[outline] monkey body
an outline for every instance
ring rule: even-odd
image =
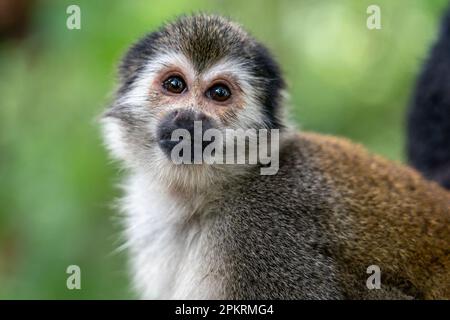
[[[308,133],[297,133],[285,125],[282,112],[285,84],[278,66],[267,49],[235,23],[218,16],[195,15],[181,18],[146,36],[129,49],[120,66],[120,84],[113,102],[102,117],[105,142],[112,155],[121,162],[128,173],[124,186],[125,192],[121,205],[124,215],[125,233],[134,285],[142,298],[191,299],[373,299],[450,298],[449,252],[450,246],[450,193],[412,169],[370,154],[360,146],[338,138]],[[170,139],[174,131],[180,129],[190,133],[196,121],[201,121],[204,128],[212,128],[218,131],[256,129],[279,130],[279,171],[273,175],[260,175],[262,163],[254,165],[174,164],[172,153],[177,142]],[[419,158],[430,170],[428,175],[445,184],[449,146],[444,144],[450,117],[449,113],[441,124],[439,158]],[[425,100],[445,109],[449,91],[437,80],[431,89],[426,87]],[[381,288],[370,290],[366,285],[368,267],[375,265],[381,269]],[[419,102],[413,114],[428,114],[427,107]],[[450,42],[449,19],[441,41]],[[434,117],[430,117],[426,128],[433,128]],[[449,59],[450,55],[445,51],[438,59]],[[419,150],[428,145],[423,137]],[[434,74],[443,70],[431,68]],[[418,130],[416,124],[410,130]]]
[[[135,282],[146,297],[155,297],[151,291],[164,292],[161,298],[258,299],[426,298],[450,298],[449,270],[450,194],[434,183],[427,181],[413,170],[370,154],[361,147],[343,139],[306,133],[288,135],[284,140],[280,154],[280,170],[275,176],[261,176],[256,169],[203,190],[196,190],[195,194],[156,187],[152,196],[148,187],[138,182],[130,191],[128,197],[131,203],[143,203],[142,212],[129,211],[129,234],[135,274]],[[368,290],[366,286],[366,268],[371,265],[378,265],[382,272],[381,289]],[[144,200],[130,199],[143,196]]]

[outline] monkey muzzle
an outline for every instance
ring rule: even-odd
[[[182,157],[190,163],[196,159],[202,158],[203,151],[214,139],[207,141],[203,140],[204,133],[209,129],[213,129],[217,127],[214,119],[202,112],[188,109],[177,109],[166,114],[161,120],[157,128],[157,138],[159,146],[164,153],[170,158],[174,156],[172,153],[176,147],[183,143],[185,148],[181,148],[177,151],[177,155]],[[183,154],[187,147],[190,151],[190,154]]]

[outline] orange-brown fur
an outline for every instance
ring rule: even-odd
[[[384,279],[403,278],[405,285],[415,287],[428,299],[450,298],[450,193],[434,183],[425,179],[413,169],[384,159],[369,153],[362,147],[340,138],[303,132],[300,136],[303,148],[309,148],[311,152],[316,154],[316,164],[323,173],[331,187],[335,192],[339,203],[334,205],[342,206],[346,210],[336,210],[336,214],[332,215],[329,222],[329,229],[340,242],[338,251],[342,266],[359,268],[363,275],[368,263],[379,265]],[[356,278],[343,280],[350,286],[358,280],[362,290],[368,290],[362,286],[366,283]],[[346,212],[344,216],[339,212]]]

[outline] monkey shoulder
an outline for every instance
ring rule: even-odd
[[[233,263],[236,276],[245,274],[247,278],[242,284],[233,280],[234,291],[267,298],[287,298],[282,292],[290,292],[289,298],[317,298],[360,297],[362,292],[366,292],[365,283],[366,274],[360,271],[373,264],[379,264],[385,274],[386,288],[393,288],[384,296],[395,297],[390,292],[406,292],[406,296],[426,293],[430,285],[420,286],[424,283],[436,284],[442,276],[442,266],[430,267],[433,257],[443,257],[449,245],[449,211],[450,197],[448,193],[435,184],[424,179],[414,170],[370,153],[361,146],[345,139],[311,133],[294,134],[282,141],[279,158],[279,172],[275,175],[260,175],[257,170],[241,179],[227,185],[217,205],[220,210],[220,228],[229,231],[222,234],[222,244]],[[440,275],[428,281],[434,271]],[[415,276],[405,277],[405,269]],[[411,267],[410,259],[415,259],[416,266]],[[303,279],[317,279],[307,283]],[[359,292],[355,287],[362,288]]]

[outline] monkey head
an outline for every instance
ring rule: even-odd
[[[281,103],[284,84],[279,67],[265,47],[254,39],[237,24],[221,17],[201,14],[192,16],[184,16],[146,36],[131,47],[123,59],[119,69],[119,84],[114,101],[102,117],[104,133],[107,145],[115,157],[119,159],[128,167],[141,172],[153,172],[155,178],[175,183],[199,182],[192,178],[202,172],[202,177],[207,177],[213,166],[175,166],[168,156],[175,143],[170,139],[173,130],[182,128],[192,132],[194,121],[201,121],[203,130],[210,128],[219,129],[272,129],[281,127]]]

